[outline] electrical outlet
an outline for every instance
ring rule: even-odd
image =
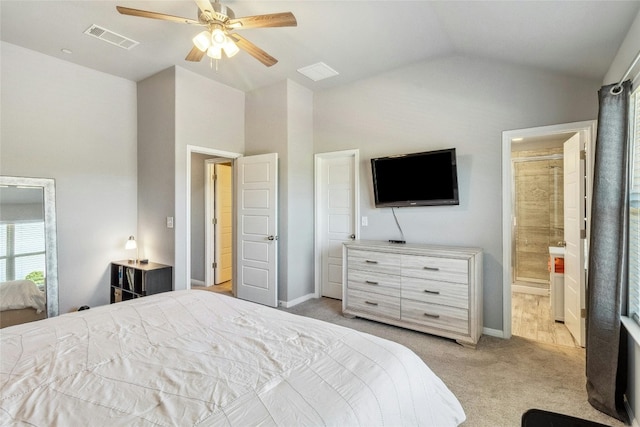
[[[171,228],[170,229],[174,227],[174,218],[170,216],[169,215],[166,219],[166,224],[167,228]]]

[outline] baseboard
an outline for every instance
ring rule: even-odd
[[[190,282],[191,286],[197,286],[204,287],[206,282],[198,280],[194,279],[191,279]]]
[[[531,294],[538,295],[547,296],[551,293],[549,289],[527,286],[517,285],[512,285],[511,288],[512,292]]]
[[[279,300],[278,304],[280,308],[281,307],[286,308],[290,308],[294,306],[309,300],[312,299],[316,298],[316,297],[315,293],[311,293],[293,300],[291,301],[285,301]]]

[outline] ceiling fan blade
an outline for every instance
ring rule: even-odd
[[[120,6],[116,6],[116,8],[121,14],[139,17],[149,18],[188,24],[201,25],[197,20],[165,14],[154,12],[136,9],[129,8]]]
[[[226,24],[227,27],[233,29],[244,29],[270,27],[284,27],[297,26],[297,21],[294,15],[290,12],[283,12],[281,13],[268,14],[230,19]]]
[[[211,14],[215,11],[209,0],[195,0],[196,3],[199,9],[203,12],[209,12],[209,14]]]
[[[229,37],[236,42],[237,46],[245,51],[268,67],[272,66],[278,62],[277,60],[263,50],[258,47],[243,37],[237,34],[229,34]]]
[[[205,53],[205,52],[198,49],[198,48],[194,46],[188,54],[185,59],[185,60],[195,62],[199,62],[204,57]]]

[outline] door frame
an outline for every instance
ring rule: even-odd
[[[215,262],[216,253],[221,249],[217,247],[217,240],[215,237],[214,227],[211,220],[219,216],[217,211],[218,207],[212,208],[215,191],[215,186],[212,182],[210,173],[214,172],[215,165],[219,163],[231,163],[232,172],[232,194],[235,187],[234,180],[234,160],[223,157],[210,158],[205,160],[205,237],[205,286],[209,286],[209,284],[215,284],[215,275],[210,267],[211,263]],[[232,250],[234,249],[233,240],[235,237],[235,230],[232,230]],[[235,200],[235,193],[233,197]]]
[[[194,153],[209,155],[226,159],[227,161],[231,161],[233,167],[235,168],[235,160],[244,154],[224,151],[206,147],[187,145],[186,162],[186,186],[185,190],[186,214],[185,223],[186,245],[185,276],[183,277],[185,281],[185,289],[191,289],[191,180],[191,154]],[[235,181],[233,187],[233,207],[236,208]],[[232,282],[235,287],[235,258],[234,260],[234,267],[232,277]],[[236,226],[234,217],[233,230],[235,241]]]
[[[502,134],[502,196],[503,204],[502,208],[503,262],[503,338],[509,339],[511,335],[512,323],[511,290],[512,274],[512,217],[513,183],[511,159],[512,140],[519,138],[549,136],[568,133],[583,133],[585,138],[587,156],[585,164],[585,171],[587,178],[585,193],[587,200],[587,242],[589,238],[590,226],[590,210],[593,169],[593,155],[595,146],[596,128],[597,120],[577,122],[505,131]]]
[[[315,298],[320,298],[322,290],[322,231],[321,222],[323,217],[321,210],[322,206],[321,199],[321,183],[319,178],[322,170],[322,162],[327,159],[344,158],[353,158],[354,168],[353,174],[354,178],[353,188],[354,192],[354,208],[353,212],[354,226],[354,234],[358,240],[360,236],[359,218],[360,168],[359,149],[351,149],[331,152],[320,153],[314,154],[314,225],[314,290]]]

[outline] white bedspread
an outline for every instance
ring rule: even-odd
[[[0,311],[27,308],[35,308],[38,314],[45,310],[45,296],[44,292],[40,291],[37,285],[32,280],[15,280],[0,283]]]
[[[205,291],[170,292],[69,314],[33,323],[4,328],[0,333],[0,424],[42,426],[137,426],[142,425],[175,426],[213,425],[218,426],[292,426],[315,425],[350,426],[455,426],[464,421],[465,415],[458,401],[446,386],[412,351],[396,343],[339,326]]]

